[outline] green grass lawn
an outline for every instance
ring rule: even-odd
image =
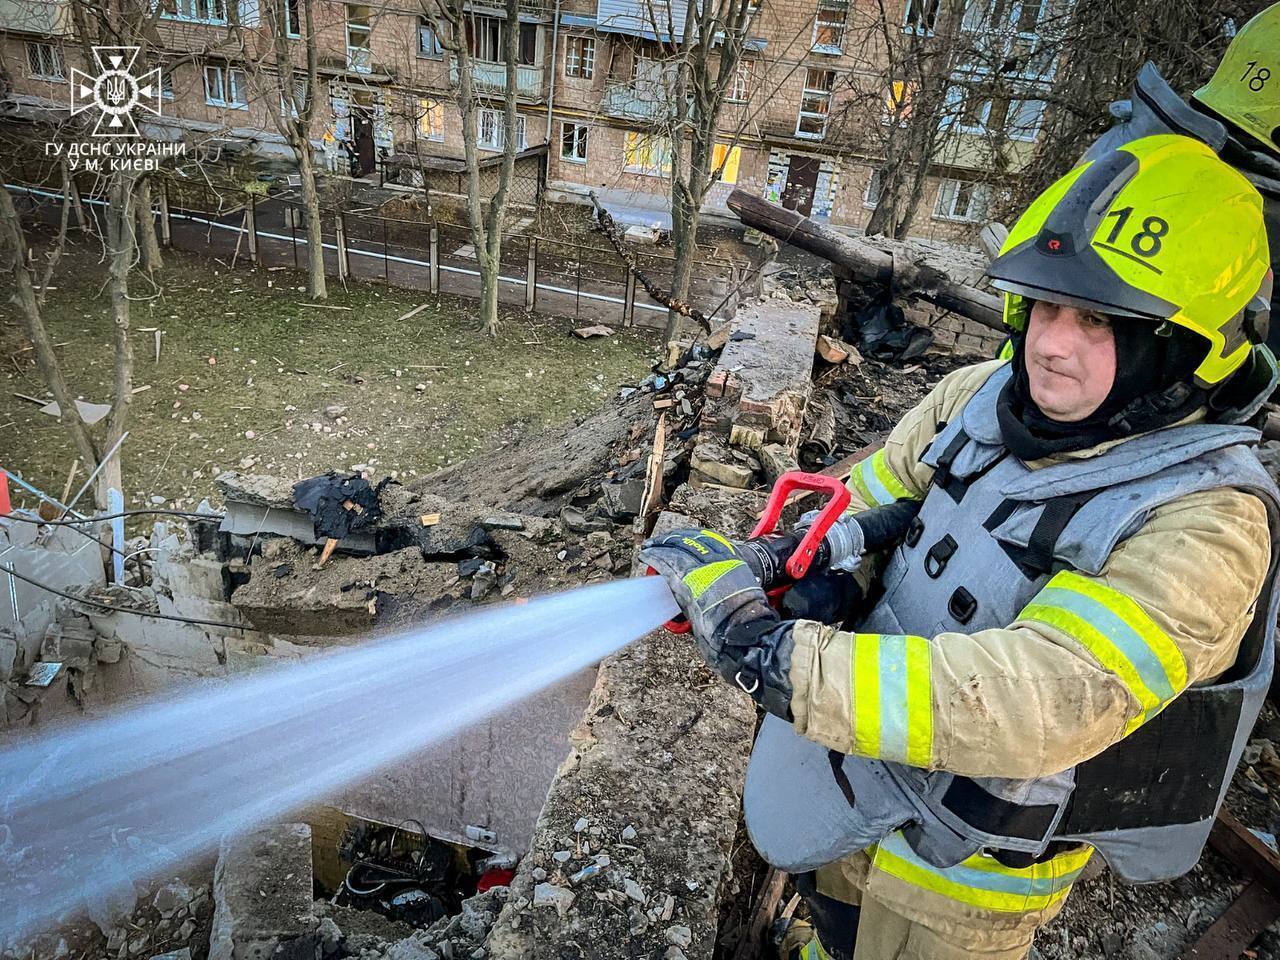
[[[215,493],[212,481],[221,470],[270,473],[295,479],[364,463],[376,474],[412,478],[511,439],[525,427],[564,421],[599,408],[619,386],[643,379],[661,344],[654,331],[618,330],[612,337],[580,341],[569,333],[578,322],[517,312],[506,313],[497,339],[478,332],[474,302],[361,283],[330,284],[330,309],[306,305],[298,272],[227,271],[209,259],[168,251],[159,293],[136,277],[130,339],[136,354],[134,394],[123,455],[126,500],[135,505],[162,496],[169,505],[189,506]],[[112,335],[104,271],[91,250],[80,248],[65,256],[44,311],[45,322],[73,391],[84,401],[108,402],[113,370]],[[0,464],[58,497],[76,453],[62,424],[12,394],[47,395],[10,303],[0,303],[0,361],[4,366],[4,394],[0,401]],[[345,419],[334,420],[323,411],[333,405],[346,406]],[[161,359],[154,359],[154,335],[143,328],[161,330]],[[431,305],[406,322],[396,319],[426,301]]]

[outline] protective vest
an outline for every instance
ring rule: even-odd
[[[935,469],[933,481],[905,542],[893,553],[882,579],[884,594],[857,632],[931,637],[950,631],[970,633],[1011,624],[1054,575],[1068,570],[1097,576],[1118,543],[1140,530],[1153,509],[1192,493],[1228,486],[1257,495],[1266,506],[1272,537],[1271,569],[1233,668],[1211,685],[1188,688],[1100,755],[1057,775],[1030,780],[967,777],[837,753],[798,735],[778,717],[766,716],[749,765],[744,800],[747,828],[763,858],[789,872],[810,871],[902,831],[915,854],[937,867],[952,867],[982,849],[1014,868],[1045,859],[1065,843],[1091,843],[1121,878],[1136,883],[1178,877],[1196,863],[1268,689],[1274,665],[1273,635],[1280,592],[1272,589],[1280,547],[1280,492],[1248,448],[1260,435],[1248,427],[1209,423],[1176,426],[1125,441],[1094,458],[1061,462],[1033,471],[1005,450],[996,419],[996,399],[1012,371],[999,368],[933,441],[922,460]],[[1157,686],[1162,675],[1155,664],[1149,683]]]

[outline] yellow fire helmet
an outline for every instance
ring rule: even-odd
[[[1205,338],[1205,356],[1193,373],[1202,388],[1221,383],[1247,361],[1252,345],[1265,339],[1271,277],[1262,199],[1253,185],[1199,141],[1171,134],[1139,138],[1072,170],[1038,197],[1011,229],[1000,255],[987,269],[997,288],[1005,292],[1005,323],[1015,331],[1025,330],[1033,300],[1044,300],[1113,315],[1179,325]]]
[[[1273,152],[1280,154],[1280,2],[1258,13],[1234,37],[1210,81],[1194,94],[1194,98],[1210,110],[1250,134]]]

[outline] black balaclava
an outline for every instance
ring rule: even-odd
[[[1193,372],[1206,353],[1203,339],[1180,327],[1167,323],[1159,334],[1155,321],[1119,317],[1111,319],[1116,351],[1116,375],[1111,389],[1096,412],[1082,420],[1068,423],[1051,419],[1041,411],[1031,397],[1025,359],[1025,335],[1014,336],[1013,375],[1004,387],[998,402],[998,423],[1007,448],[1022,460],[1038,459],[1054,453],[1082,450],[1102,443],[1176,423],[1207,402],[1208,392],[1193,384]]]

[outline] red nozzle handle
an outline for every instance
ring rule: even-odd
[[[664,624],[665,629],[674,634],[682,634],[691,631],[691,624],[681,613],[669,621]],[[658,572],[651,566],[647,568],[646,575],[657,575]]]
[[[849,491],[838,478],[798,471],[784,473],[775,484],[759,521],[749,537],[754,538],[764,536],[773,532],[791,493],[797,490],[805,490],[829,494],[829,499],[786,564],[787,574],[797,581],[806,574],[826,533],[844,513],[851,499]]]

